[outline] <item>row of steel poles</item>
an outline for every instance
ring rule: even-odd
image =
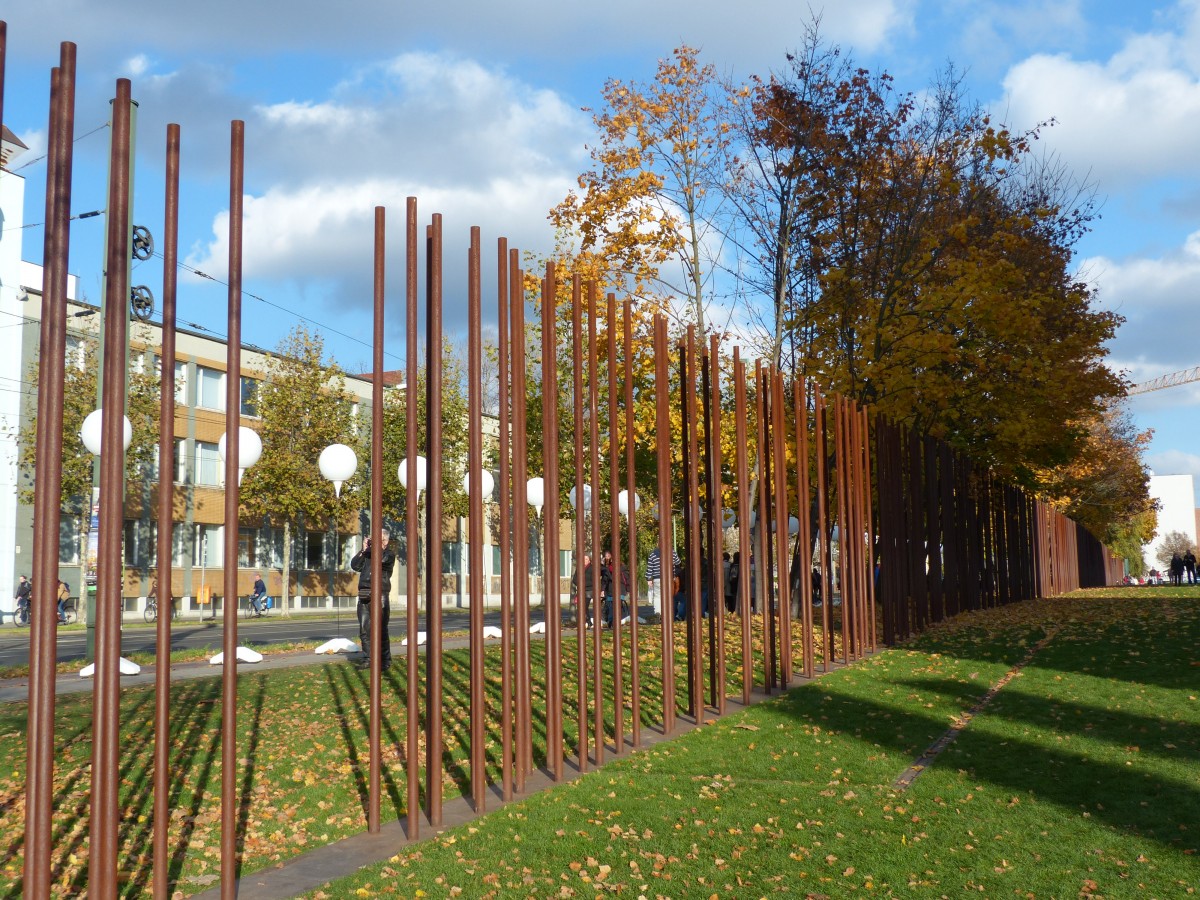
[[[496,255],[500,399],[498,534],[501,562],[500,709],[488,708],[483,628],[482,243],[474,227],[467,250],[468,313],[469,631],[470,796],[476,811],[487,807],[485,736],[498,714],[501,736],[500,795],[522,793],[535,768],[534,725],[546,729],[546,772],[561,780],[567,763],[559,559],[560,500],[569,484],[594,486],[590,516],[583,491],[576,492],[573,544],[577,563],[608,548],[614,559],[612,629],[605,647],[600,565],[592,565],[591,610],[580,600],[573,643],[577,662],[575,763],[580,770],[642,744],[644,684],[640,650],[645,639],[661,643],[661,732],[673,733],[681,710],[695,723],[726,710],[728,662],[740,672],[742,703],[758,685],[768,693],[876,650],[879,606],[886,643],[964,608],[1071,589],[1094,574],[1096,551],[1075,524],[976,469],[941,444],[876,419],[855,403],[756,362],[750,370],[736,347],[726,361],[715,338],[700,340],[691,327],[672,337],[662,314],[646,321],[651,350],[634,342],[634,305],[573,276],[565,283],[553,263],[528,283],[517,251],[500,238]],[[425,715],[419,709],[420,656],[416,639],[407,644],[407,836],[442,824],[444,664],[441,640],[443,253],[442,218],[434,213],[422,234],[415,197],[405,207],[406,483],[417,485],[419,451],[427,457]],[[66,43],[51,82],[44,295],[35,512],[35,586],[55,584],[61,485],[63,373],[75,47]],[[118,894],[122,453],[120,415],[105,416],[100,476],[100,532],[89,895],[108,899]],[[49,897],[52,872],[55,616],[37,616],[32,632],[24,889],[26,897]],[[104,409],[122,409],[129,218],[130,83],[121,79],[114,104],[105,316]],[[171,519],[180,131],[167,129],[159,521]],[[237,607],[228,601],[224,610],[221,740],[221,891],[235,897],[239,870]],[[169,896],[170,615],[159,616],[154,735],[153,891],[156,898]],[[375,548],[382,544],[382,424],[386,210],[375,209],[370,537]],[[649,637],[638,630],[637,459],[653,455],[663,622]],[[231,126],[227,371],[240,371],[244,126]],[[382,717],[380,554],[372,554],[368,830],[381,825]],[[539,535],[545,620],[544,712],[535,724],[529,557],[531,534]],[[226,407],[225,559],[237,559],[239,396],[230,377]],[[525,489],[531,466],[528,378],[539,384],[544,505],[532,524]],[[722,552],[737,548],[740,645],[729,646]],[[421,264],[424,268],[426,440],[418,442]],[[170,529],[158,535],[160,603],[170,610]],[[409,490],[403,514],[408,547],[416,547],[421,529],[416,490]],[[685,609],[680,627],[673,619],[673,559],[682,550]],[[654,404],[654,440],[637,440],[637,403]],[[621,602],[623,568],[633,589],[627,632]],[[676,639],[682,637],[684,692],[677,700]],[[419,632],[420,603],[407,604],[408,635]],[[408,565],[408,597],[420,596],[419,566]],[[237,567],[225,570],[224,596],[237,597]],[[607,548],[598,511],[602,485],[608,501]],[[559,401],[559,367],[570,370],[570,397]],[[529,330],[525,308],[531,298],[541,316]],[[628,499],[623,530],[616,497],[623,489]],[[570,442],[560,442],[560,420],[570,422]],[[419,763],[426,761],[423,809]],[[540,346],[540,359],[526,359],[529,346]],[[0,73],[6,34],[0,22]],[[654,377],[634,384],[642,369]]]
[[[1004,483],[938,439],[922,435],[879,416],[875,425],[879,519],[879,581],[885,643],[891,644],[961,612],[994,607],[1029,598],[1054,596],[1086,586],[1109,584],[1119,573],[1109,552],[1093,535],[1045,502],[1035,500],[1018,487]]]

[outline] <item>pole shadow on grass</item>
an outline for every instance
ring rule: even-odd
[[[345,748],[365,821],[369,807],[368,758],[364,766],[357,739],[349,721],[352,713],[369,742],[369,685],[345,664],[324,664],[322,668],[334,703],[338,725]],[[385,764],[382,768],[382,784],[393,804],[394,814],[398,816],[404,805],[390,767]],[[385,732],[393,745],[397,744],[397,735],[385,710],[381,711],[381,732]],[[365,675],[368,680],[371,675],[367,671]]]
[[[1178,851],[1180,843],[1165,836],[1194,820],[1195,810],[1200,808],[1200,790],[1196,785],[1146,772],[1139,780],[1139,802],[1121,802],[1104,787],[1129,780],[1128,768],[1094,760],[1014,736],[999,740],[969,725],[908,791],[908,796],[921,796],[928,773],[966,768],[975,780],[1001,785],[1015,793],[1028,792],[1065,810],[1078,810],[1081,797],[1109,797],[1113,801],[1088,810],[1091,816],[1120,832],[1131,832]],[[840,692],[839,685],[826,682],[811,691],[794,691],[778,705],[781,712],[855,739],[888,748],[901,756],[894,777],[950,725],[944,718],[898,709],[868,698]],[[939,688],[949,696],[964,696],[963,684],[946,678]],[[1014,720],[1033,723],[1036,710],[1026,706],[1024,712],[1014,711]],[[982,685],[964,702],[969,704],[982,696],[988,685]],[[939,690],[938,679],[927,679],[926,689]],[[1149,796],[1157,802],[1148,806],[1139,805]],[[975,720],[994,714],[990,707]]]
[[[238,804],[236,842],[237,854],[235,877],[240,879],[244,864],[245,842],[249,819],[249,811],[252,798],[252,790],[257,769],[257,750],[260,742],[262,717],[266,687],[266,676],[262,673],[258,673],[253,676],[255,688],[249,732],[249,742],[244,754],[245,763],[240,794]],[[229,765],[231,761],[223,759],[223,765]]]

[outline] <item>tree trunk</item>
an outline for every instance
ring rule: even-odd
[[[290,617],[290,607],[289,596],[291,561],[291,532],[290,521],[284,521],[283,526],[282,580],[281,593],[281,612],[284,617]]]

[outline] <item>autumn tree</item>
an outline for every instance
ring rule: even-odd
[[[1165,570],[1169,569],[1172,558],[1176,555],[1183,557],[1189,552],[1195,553],[1196,547],[1194,543],[1186,533],[1179,531],[1167,532],[1162,539],[1156,552],[1156,558]]]
[[[283,526],[283,611],[287,615],[292,559],[292,535],[304,526],[324,528],[365,506],[367,498],[362,488],[362,458],[357,475],[342,488],[340,499],[336,497],[332,485],[321,476],[318,466],[319,455],[326,446],[336,443],[352,445],[356,443],[351,401],[346,393],[344,374],[336,362],[325,362],[323,338],[299,325],[281,341],[275,354],[269,358],[257,402],[263,451],[261,459],[245,473],[241,487],[241,501],[245,515]]]
[[[63,414],[62,485],[63,512],[78,517],[82,531],[86,531],[90,517],[84,514],[89,509],[92,493],[95,458],[83,445],[80,435],[83,419],[98,407],[100,358],[98,337],[92,332],[69,349],[64,377]],[[126,454],[126,483],[139,483],[142,472],[147,471],[153,462],[158,435],[159,380],[142,351],[131,351],[127,379],[125,415],[131,420],[132,440]],[[30,399],[19,435],[19,465],[25,477],[20,492],[22,503],[32,504],[37,464],[35,393]],[[39,361],[30,366],[28,378],[30,384],[36,385],[41,375]],[[130,336],[137,342],[145,337],[136,328]]]
[[[718,86],[712,65],[701,65],[697,49],[684,45],[676,49],[670,59],[660,59],[654,80],[648,83],[608,81],[603,89],[604,107],[592,117],[599,132],[599,143],[589,149],[596,167],[579,176],[579,192],[571,192],[549,215],[555,225],[577,236],[583,251],[601,258],[610,275],[626,277],[633,294],[659,293],[686,299],[691,318],[701,335],[706,331],[705,309],[712,290],[712,248],[721,242],[715,224],[722,198],[713,186],[722,178],[727,131],[718,119],[715,102]],[[678,277],[663,267],[673,261],[679,265]]]

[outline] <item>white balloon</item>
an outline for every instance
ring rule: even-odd
[[[94,455],[101,455],[103,409],[96,409],[86,417],[80,428],[80,436],[85,448]],[[126,451],[130,445],[132,437],[132,427],[129,419],[123,415],[123,446]]]
[[[238,466],[240,472],[254,465],[260,458],[262,451],[262,444],[261,439],[257,433],[248,427],[240,426],[239,431]],[[226,436],[224,433],[220,438],[218,444],[218,452],[221,460],[225,461]]]
[[[618,510],[621,515],[628,517],[629,513],[629,504],[628,493],[625,489],[618,493]],[[634,493],[634,504],[633,508],[635,513],[641,508],[642,502],[639,496]]]
[[[732,509],[725,509],[723,516],[723,527],[727,529],[733,527],[736,523],[736,515]]]
[[[481,471],[481,489],[482,499],[486,500],[491,496],[494,488],[494,479],[490,471],[485,469]],[[464,474],[462,482],[463,490],[470,497],[470,472]]]
[[[589,511],[592,506],[593,491],[591,485],[585,483],[582,487],[583,507],[585,512]],[[574,509],[577,505],[577,493],[578,485],[571,487],[568,496],[569,502]]]
[[[415,457],[416,467],[416,487],[418,494],[426,489],[427,485],[427,462],[425,457],[419,455]],[[406,457],[399,465],[398,470],[398,477],[402,487],[407,489],[408,485],[408,461]]]
[[[343,483],[353,475],[357,468],[358,462],[357,457],[352,448],[344,444],[336,443],[324,448],[319,457],[318,464],[322,476],[333,483],[335,487],[335,495],[340,497],[340,489]]]
[[[536,477],[529,480],[527,486],[527,500],[529,505],[539,509],[544,505],[545,493],[545,485],[543,477]]]
[[[794,536],[799,533],[799,520],[794,516],[790,516],[788,522],[788,531],[789,535]]]

